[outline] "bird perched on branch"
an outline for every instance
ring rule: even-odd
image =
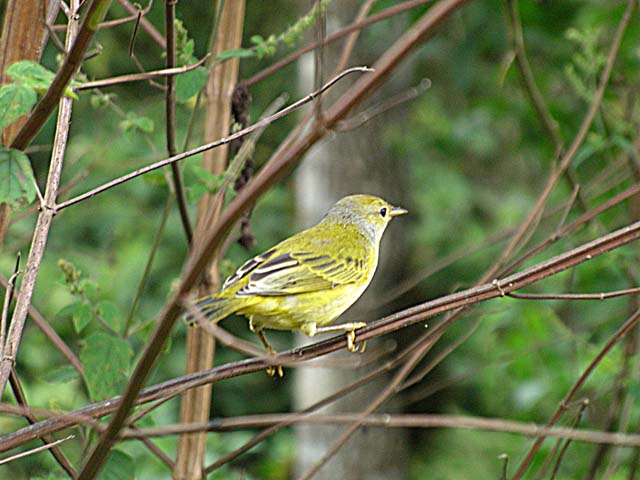
[[[370,195],[359,194],[345,197],[337,202],[317,225],[296,234],[246,262],[226,280],[218,294],[197,299],[196,308],[210,321],[216,323],[235,312],[249,317],[251,331],[256,333],[269,353],[276,353],[264,336],[263,329],[297,330],[309,336],[330,332],[347,332],[347,348],[354,353],[358,351],[355,341],[355,330],[366,325],[362,321],[329,326],[361,296],[371,281],[378,263],[380,239],[391,218],[408,213],[405,209],[393,206],[380,198]],[[271,368],[266,371],[271,375],[277,372],[282,377],[282,367]]]

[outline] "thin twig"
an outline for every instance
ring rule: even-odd
[[[610,292],[603,292],[596,294],[532,294],[511,292],[507,294],[510,297],[519,299],[542,300],[598,300],[600,301],[621,296],[632,295],[640,293],[640,287]]]
[[[0,358],[4,357],[4,348],[6,339],[7,325],[10,306],[13,295],[16,280],[20,273],[19,268],[21,254],[18,252],[13,273],[9,279],[6,286],[5,294],[0,321]]]
[[[32,455],[39,452],[55,447],[68,440],[75,438],[74,434],[66,437],[46,445],[41,446],[12,456],[4,459],[0,459],[0,465],[5,464],[17,459]]]
[[[599,83],[591,104],[571,144],[550,176],[544,189],[527,217],[502,253],[496,265],[496,269],[505,262],[539,217],[551,193],[558,181],[567,169],[578,150],[584,141],[602,101],[605,90],[608,84],[609,80],[621,42],[623,34],[627,27],[635,4],[634,0],[628,0],[627,8],[619,24],[612,41],[606,63],[600,78]]]
[[[574,397],[593,371],[607,354],[617,343],[622,338],[633,328],[637,325],[640,320],[640,310],[638,310],[631,316],[625,322],[613,335],[593,359],[566,395],[553,415],[546,425],[551,428],[556,424]],[[522,477],[533,458],[541,446],[546,436],[540,435],[536,440],[518,469],[513,478],[518,479]]]
[[[100,80],[96,80],[83,83],[80,85],[73,87],[73,91],[81,91],[83,90],[99,88],[137,81],[145,81],[153,78],[166,77],[172,78],[171,77],[191,71],[201,66],[206,62],[210,55],[208,54],[195,63],[187,66],[176,67],[141,73],[133,74],[128,74]]]
[[[52,207],[55,203],[58,190],[69,130],[72,105],[72,99],[63,96],[60,100],[56,130],[48,176],[46,184],[45,195],[33,234],[31,247],[29,253],[20,292],[18,296],[2,357],[0,359],[0,392],[3,392],[16,359],[28,311],[45,248],[50,228],[55,211]],[[82,43],[80,34],[89,35],[86,31],[92,28],[91,22],[98,22],[96,10],[100,5],[100,0],[93,0],[86,19],[79,31],[77,24],[72,15],[69,25],[66,41],[67,46],[73,44],[72,50],[75,50],[78,43]],[[55,96],[55,79],[45,98],[50,94]],[[35,113],[35,111],[21,130],[23,132]],[[69,72],[69,77],[65,82],[69,80],[73,72]],[[67,64],[66,60],[62,68]]]
[[[111,0],[92,0],[84,20],[72,43],[67,42],[67,46],[72,45],[50,86],[35,107],[11,143],[11,148],[22,150],[26,148],[43,126],[63,96],[65,89],[78,69],[84,58],[87,49],[107,11]],[[75,16],[70,16],[70,26],[76,24]],[[67,38],[69,33],[68,29]]]
[[[60,449],[55,445],[51,445],[56,442],[53,437],[49,435],[44,435],[41,440],[44,442],[45,446],[49,445],[53,457],[60,466],[71,478],[75,478],[76,474],[75,470],[69,461]],[[22,386],[14,369],[13,368],[10,377],[10,384],[17,404],[28,409],[27,401]],[[38,420],[36,416],[31,412],[26,411],[24,416],[30,424],[35,424]]]
[[[492,298],[501,297],[513,289],[518,289],[553,275],[640,238],[640,221],[636,223],[501,280],[445,296],[402,311],[371,323],[357,332],[356,341],[373,338],[425,320],[436,315]],[[264,357],[243,360],[226,364],[209,370],[176,378],[142,390],[136,400],[135,405],[145,403],[176,394],[188,389],[240,375],[264,370],[269,365]],[[120,406],[122,398],[115,398],[92,404],[77,410],[0,437],[0,451],[5,451],[47,433],[51,433],[75,424],[75,418],[98,417],[111,414]],[[343,334],[308,346],[278,353],[272,359],[279,364],[307,361],[346,347],[346,341]],[[614,336],[614,340],[625,333],[630,326],[628,320],[626,326]],[[606,348],[607,352],[613,345],[607,344]],[[438,326],[429,333],[439,331]],[[602,354],[595,360],[600,361]]]
[[[145,16],[149,11],[153,4],[153,0],[149,0],[147,6],[143,9],[138,7],[134,7],[136,11],[132,15],[128,17],[106,21],[101,22],[98,28],[101,29],[111,28],[123,25],[132,22],[136,21],[140,17]],[[63,31],[67,29],[67,24],[57,24],[51,26],[53,31]]]
[[[142,17],[140,23],[142,27],[160,47],[162,50],[166,50],[166,45],[165,40],[163,36],[153,25],[146,17]],[[117,0],[128,12],[132,14],[136,14],[138,10],[136,6],[131,4],[130,0]]]
[[[165,115],[167,154],[171,157],[175,156],[178,151],[176,145],[176,81],[175,76],[171,75],[166,78],[165,103]],[[171,163],[171,169],[174,189],[181,221],[188,245],[192,244],[193,232],[189,216],[182,172],[180,165],[177,163]],[[165,26],[166,48],[166,68],[171,69],[175,67],[176,53],[175,26],[175,11],[177,0],[165,0]]]
[[[373,414],[362,417],[356,414],[305,415],[286,413],[287,414],[260,414],[224,419],[215,419],[206,423],[178,424],[125,430],[121,433],[123,438],[138,438],[171,435],[203,431],[219,432],[259,428],[281,423],[296,424],[325,425],[329,424],[342,425],[351,425],[355,423],[361,423],[366,426],[385,428],[451,428],[513,433],[529,436],[545,436],[589,443],[617,445],[623,447],[640,447],[640,434],[624,434],[587,429],[579,429],[567,427],[550,427],[543,425],[493,418],[439,414],[395,414],[389,413]]]
[[[214,253],[224,234],[230,229],[231,225],[226,228],[217,225],[224,225],[224,219],[236,218],[244,211],[240,208],[232,209],[233,218],[225,211],[216,224],[217,228],[210,233],[200,249],[194,252],[189,263],[186,267],[185,276],[165,308],[164,312],[129,381],[120,403],[106,430],[87,460],[79,475],[78,480],[86,480],[93,479],[101,469],[110,450],[117,440],[118,434],[123,425],[155,362],[181,311],[181,300],[197,283],[205,266]],[[244,135],[265,124],[273,121],[312,99],[321,92],[315,92],[275,115],[244,130]],[[260,190],[258,182],[257,186],[245,188],[235,199],[236,202],[244,197],[257,194]],[[367,71],[371,69],[359,68],[347,70],[324,86],[321,90],[325,90],[347,74],[356,71]],[[202,151],[211,148],[217,144],[228,143],[234,135],[227,137],[226,142],[220,141],[201,147]],[[266,170],[274,180],[278,176]],[[173,161],[177,161],[179,156],[173,157]],[[255,178],[251,185],[257,184]],[[211,243],[217,244],[212,249]],[[238,131],[236,138],[241,136]]]
[[[271,65],[265,69],[246,80],[247,86],[251,87],[295,60],[306,53],[319,47],[330,43],[377,22],[399,14],[429,2],[433,0],[411,0],[387,9],[379,13],[366,18],[361,21],[350,25],[324,38],[322,42],[314,42]]]
[[[120,177],[103,185],[55,206],[56,212],[87,199],[139,176],[168,165],[198,154],[210,149],[229,143],[254,131],[262,128],[287,115],[298,108],[314,99],[320,93],[328,89],[345,76],[351,73],[358,72],[371,72],[372,70],[366,67],[354,67],[346,70],[323,86],[321,90],[312,93],[294,103],[271,116],[263,119],[248,127],[226,137],[179,154],[167,159],[152,164]]]
[[[554,480],[556,477],[565,454],[571,442],[571,439],[566,439],[558,455],[558,457],[551,474],[550,480]],[[589,404],[589,400],[584,400],[580,406],[573,425],[573,429],[577,429],[583,416],[585,410]]]

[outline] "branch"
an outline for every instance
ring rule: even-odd
[[[170,77],[188,72],[201,66],[206,62],[210,55],[208,54],[197,62],[191,65],[178,67],[169,68],[148,72],[133,74],[128,74],[115,77],[87,82],[73,88],[73,91],[80,91],[90,89],[99,88],[137,81],[145,81],[153,78],[164,77]]]
[[[346,70],[323,86],[320,90],[312,93],[273,115],[263,119],[252,125],[229,136],[201,146],[147,166],[120,177],[97,188],[56,205],[55,208],[56,213],[65,208],[85,200],[134,178],[179,161],[185,159],[221,145],[227,144],[254,131],[262,128],[285,116],[309,102],[322,92],[333,86],[337,82],[345,76],[351,73],[358,72],[370,72],[371,69],[364,67],[354,67]]]
[[[373,338],[418,323],[442,313],[490,299],[504,296],[512,291],[534,283],[636,240],[640,239],[640,221],[510,276],[493,282],[432,300],[378,320],[357,331],[357,341]],[[208,370],[172,379],[142,390],[139,397],[134,400],[136,405],[146,403],[177,394],[191,388],[233,377],[263,370],[271,364],[290,365],[316,358],[346,347],[345,337],[341,335],[300,348],[281,352],[273,356],[265,356],[237,361]],[[69,427],[82,418],[97,418],[111,414],[122,405],[122,398],[115,398],[93,404],[22,429],[0,437],[0,452],[14,448],[29,440]],[[430,331],[431,336],[439,334],[439,326]]]
[[[10,148],[24,150],[40,130],[51,114],[62,97],[65,89],[82,62],[87,49],[97,30],[99,23],[103,20],[112,0],[93,0],[90,5],[84,21],[73,41],[73,45],[56,75],[50,87],[35,107],[24,124],[11,143]],[[70,22],[75,23],[72,16]]]
[[[45,248],[50,228],[55,211],[52,207],[55,203],[58,191],[69,130],[72,106],[71,98],[63,97],[60,102],[54,142],[45,193],[34,231],[20,292],[17,299],[6,343],[3,348],[3,353],[0,359],[0,396],[4,390],[11,371],[16,359],[27,315]],[[68,46],[77,37],[77,24],[71,16],[66,42]],[[83,26],[89,24],[100,16],[93,6],[100,5],[99,0],[94,0]],[[30,117],[21,131],[29,124]]]
[[[387,9],[381,12],[354,23],[320,40],[310,44],[282,59],[246,80],[247,87],[251,87],[282,68],[296,60],[304,54],[317,48],[333,42],[356,31],[390,17],[394,16],[432,1],[433,0],[411,0]]]
[[[372,414],[360,419],[353,414],[310,415],[286,413],[288,414],[262,414],[250,415],[233,418],[220,418],[201,424],[180,424],[157,427],[130,429],[123,432],[123,438],[142,438],[158,436],[174,435],[180,433],[208,431],[209,432],[220,432],[268,427],[278,423],[318,425],[348,425],[359,422],[366,426],[386,428],[452,428],[514,433],[529,436],[537,436],[542,435],[590,443],[605,444],[627,447],[640,447],[640,434],[622,434],[593,430],[564,427],[550,427],[536,424],[492,418],[439,414]]]
[[[216,248],[207,248],[208,246],[193,253],[192,261],[187,265],[183,280],[172,296],[164,310],[160,321],[141,357],[130,379],[122,400],[107,429],[101,436],[97,445],[89,457],[78,477],[79,480],[88,480],[94,478],[102,467],[110,450],[117,440],[120,429],[124,424],[129,413],[153,366],[181,311],[182,298],[195,286]],[[314,98],[347,74],[356,71],[369,71],[363,68],[354,68],[346,71],[321,88],[319,92],[315,92],[273,116],[257,123],[253,126],[217,142],[200,147],[200,152],[226,142],[246,134],[283,116],[304,103]],[[217,228],[208,236],[212,239],[206,244],[219,244],[225,234],[231,227],[243,210],[242,208],[230,209],[233,213],[232,217],[226,211],[215,225]],[[258,189],[247,187],[235,199],[236,203],[249,193],[257,196]],[[228,222],[226,226],[220,226],[226,217]]]

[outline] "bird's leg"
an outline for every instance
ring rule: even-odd
[[[361,347],[355,346],[355,330],[366,326],[366,323],[362,322],[350,322],[338,325],[325,327],[317,327],[310,329],[313,333],[310,335],[305,331],[302,332],[308,335],[312,336],[318,333],[345,332],[347,333],[347,347],[350,352],[364,352],[366,348],[366,341],[361,342]]]
[[[277,353],[272,347],[267,340],[264,334],[262,329],[260,329],[255,332],[258,336],[264,346],[266,350],[269,354],[274,355]],[[283,369],[281,365],[270,365],[266,370],[267,374],[272,377],[276,375],[281,378],[283,377]]]

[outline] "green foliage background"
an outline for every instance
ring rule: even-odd
[[[411,174],[411,259],[407,276],[449,254],[479,245],[495,234],[519,225],[534,203],[554,162],[553,148],[522,89],[511,56],[502,1],[471,2],[451,18],[411,59],[414,84],[428,76],[432,89],[401,109],[403,114],[383,132],[388,146]],[[33,303],[82,360],[90,385],[83,385],[63,357],[34,325],[28,323],[17,364],[31,405],[66,410],[118,394],[178,276],[187,248],[176,208],[172,205],[153,265],[128,330],[124,328],[168,197],[164,174],[156,173],[130,182],[64,211],[54,220]],[[434,395],[422,399],[417,385],[406,408],[411,411],[460,413],[545,423],[588,362],[629,313],[630,300],[625,297],[604,302],[539,302],[499,299],[474,309],[447,334],[442,345],[450,344],[479,318],[477,330],[424,384],[441,381],[446,386]],[[625,5],[619,2],[543,1],[519,2],[528,53],[539,86],[567,144],[577,130],[593,94],[612,35]],[[78,193],[165,156],[163,93],[143,82],[82,94],[76,99],[62,184],[83,177],[66,195]],[[635,15],[626,34],[609,89],[590,133],[572,165],[591,208],[632,184],[632,175],[615,175],[618,159],[635,154],[640,29]],[[531,440],[514,435],[456,430],[414,432],[410,462],[412,478],[497,478],[502,466],[496,456],[507,452],[516,463],[526,452]],[[289,381],[274,383],[261,373],[222,382],[214,388],[213,416],[287,411],[292,405]],[[554,277],[531,290],[551,292],[599,292],[630,287],[626,268],[637,271],[636,247],[626,247]],[[259,201],[251,222],[258,243],[250,253],[233,244],[223,265],[225,272],[294,231],[294,202],[286,179]],[[283,431],[209,478],[286,478],[296,449],[291,431]],[[400,299],[408,305],[472,285],[501,252],[505,242],[497,242],[425,280]],[[298,19],[293,1],[248,2],[244,46],[268,51],[272,40]],[[103,78],[136,70],[126,55],[131,27],[103,30],[97,37],[103,52],[84,64],[86,78]],[[581,395],[592,399],[584,420],[586,426],[601,428],[623,358],[619,347],[599,366]],[[167,469],[137,442],[127,442],[110,460],[118,478],[168,478]],[[15,213],[0,259],[0,273],[10,276],[18,250],[26,255],[35,219],[33,205]],[[627,203],[598,216],[603,228],[590,224],[529,261],[547,258],[630,222]],[[276,95],[285,92],[297,99],[294,64],[252,88],[251,117],[255,120]],[[185,58],[200,58],[205,52],[211,22],[203,19],[203,10],[184,1],[178,4],[178,15],[193,42]],[[183,374],[185,325],[178,326],[152,378],[153,383]],[[49,455],[42,453],[0,468],[0,477],[26,478],[56,474],[57,467]],[[296,122],[289,116],[268,128],[255,150],[254,160],[260,167]],[[595,447],[573,443],[557,478],[580,478],[586,471]],[[28,152],[39,184],[44,186],[53,127],[52,120],[34,143],[45,146]],[[248,440],[250,431],[209,435],[209,461]],[[162,51],[141,31],[135,47],[147,69],[162,68]],[[193,206],[204,189],[196,157],[186,161],[185,176]],[[76,428],[77,437],[62,447],[73,462],[79,461],[93,434]],[[274,62],[273,57],[259,55],[241,60],[241,79]],[[161,424],[177,421],[177,401],[159,407],[147,422]],[[561,208],[549,212],[531,243],[551,235],[562,214]],[[359,42],[360,49],[388,34],[383,23],[365,30]],[[178,108],[178,144],[183,141],[193,99]],[[559,205],[570,197],[571,188],[566,182],[554,190],[550,205]],[[0,416],[0,433],[23,427],[22,419]],[[244,321],[228,320],[224,326],[251,340]],[[42,64],[55,71],[56,51],[48,46]],[[161,2],[147,16],[156,25],[164,24]],[[217,352],[218,364],[240,358],[222,347]],[[167,437],[156,442],[168,452],[175,451],[175,438]],[[620,451],[623,466],[614,478],[625,478],[629,451]],[[408,27],[426,8],[420,8],[401,17]],[[287,334],[274,335],[275,346],[282,348],[290,344]],[[625,387],[631,392],[638,390],[638,378],[630,377]],[[380,0],[375,4],[375,12],[397,3]],[[126,15],[117,4],[109,12],[113,18]],[[278,43],[276,59],[293,48]],[[577,205],[569,212],[568,223],[582,213]],[[637,411],[632,411],[632,425],[637,425]]]

